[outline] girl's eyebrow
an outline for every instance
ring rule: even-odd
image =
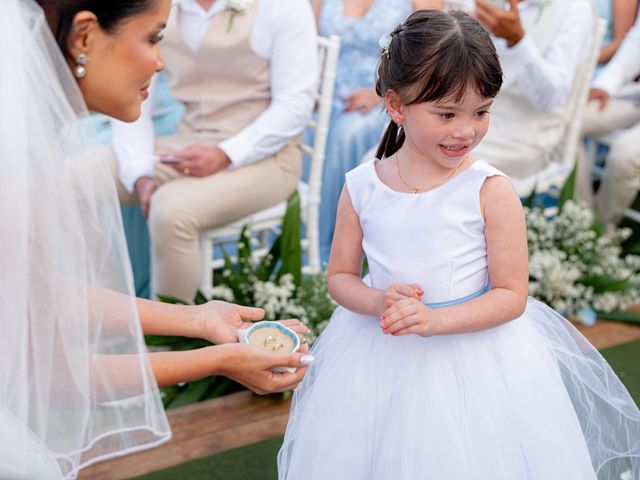
[[[455,103],[447,104],[436,104],[438,103],[434,104],[434,108],[440,109],[443,110],[455,110],[459,108],[459,104]],[[491,99],[478,107],[477,110],[479,110],[487,108],[492,105],[493,101],[493,99]]]

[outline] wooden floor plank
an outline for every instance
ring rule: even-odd
[[[81,472],[80,479],[105,480],[117,480],[129,478],[172,466],[187,461],[270,438],[283,433],[286,425],[290,403],[279,396],[260,397],[246,391],[167,411],[173,434],[172,439],[162,446],[91,466]]]

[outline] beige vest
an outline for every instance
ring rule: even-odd
[[[566,104],[562,107],[546,112],[538,112],[530,104],[514,80],[518,72],[519,65],[500,59],[505,78],[504,84],[492,108],[490,134],[497,134],[514,144],[517,151],[517,144],[526,144],[533,145],[549,153],[557,146],[563,134],[569,112]],[[535,8],[525,10],[521,18],[525,32],[544,56],[551,45],[558,27],[559,23],[567,8],[573,0],[550,0],[549,4],[544,7],[541,12]]]
[[[250,43],[251,29],[258,2],[254,1],[245,12],[233,16],[231,27],[228,31],[231,13],[226,10],[215,15],[211,20],[199,51],[194,53],[183,40],[178,27],[179,8],[172,12],[166,29],[162,47],[167,68],[170,91],[174,97],[186,106],[184,118],[179,128],[179,133],[207,133],[207,140],[217,143],[230,137],[251,123],[268,108],[271,102],[269,61],[259,57],[252,49]]]

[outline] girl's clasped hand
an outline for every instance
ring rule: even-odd
[[[440,319],[438,311],[428,307],[420,300],[424,292],[418,284],[391,284],[384,293],[384,305],[385,309],[380,316],[380,323],[383,333],[395,336],[413,334],[424,336],[430,336],[436,334]]]

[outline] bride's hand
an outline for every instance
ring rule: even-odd
[[[306,371],[306,367],[314,361],[313,357],[307,354],[306,344],[302,346],[299,353],[273,353],[251,345],[226,345],[218,348],[224,348],[229,357],[224,363],[220,373],[242,384],[257,394],[264,394],[284,391],[292,389],[301,381]],[[276,373],[270,370],[275,367],[292,367],[297,369],[294,373]]]
[[[253,322],[264,319],[265,312],[262,308],[248,307],[222,301],[214,300],[193,308],[199,309],[199,315],[201,319],[201,337],[210,341],[215,344],[234,343],[238,342],[237,333],[238,329],[249,328]],[[309,329],[297,319],[290,319],[279,321],[284,325],[292,329],[304,340],[302,336],[310,331]]]
[[[230,343],[234,343],[238,341],[236,334],[237,330],[243,328],[248,328],[254,322],[262,319],[265,314],[264,310],[260,308],[243,306],[216,300],[194,307],[199,310],[199,316],[201,320],[201,337],[215,344]]]

